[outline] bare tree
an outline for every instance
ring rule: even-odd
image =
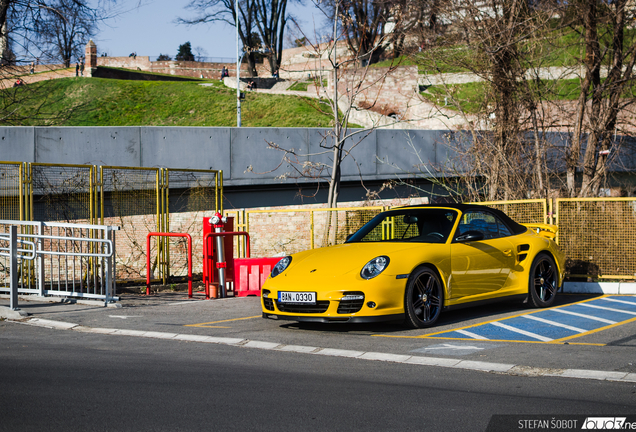
[[[421,30],[425,26],[424,18],[427,13],[431,24],[435,21],[435,17],[434,8],[426,2],[422,3],[406,0],[393,0],[388,6],[388,19],[384,26],[388,39],[393,58],[397,58],[407,53],[407,39],[414,39],[413,36],[418,33],[417,29]]]
[[[438,3],[435,8],[452,23],[452,28],[437,43],[439,49],[428,51],[416,56],[429,67],[442,69],[444,64],[468,71],[484,84],[485,97],[482,102],[478,121],[471,121],[464,111],[463,102],[455,97],[453,86],[445,84],[446,98],[465,118],[465,123],[469,127],[471,144],[457,149],[456,153],[464,159],[459,163],[462,167],[471,166],[475,177],[483,179],[473,185],[472,195],[480,195],[490,200],[524,198],[531,187],[526,167],[533,166],[533,159],[529,158],[526,131],[537,132],[538,125],[529,120],[535,112],[536,96],[532,87],[526,83],[530,51],[526,49],[536,37],[540,39],[549,19],[543,14],[531,9],[525,1],[492,0],[488,2],[467,1]],[[465,45],[466,36],[472,42]]]
[[[37,58],[45,60],[64,55],[59,51],[49,52],[50,45],[41,42],[43,35],[39,33],[53,17],[67,23],[71,18],[63,7],[68,6],[94,23],[107,18],[108,7],[111,3],[107,0],[91,3],[84,0],[0,0],[0,124],[13,125],[23,124],[30,118],[45,115],[52,124],[69,114],[60,112],[51,112],[47,109],[53,102],[40,86],[29,86],[9,87],[22,75],[29,72],[25,65],[31,63]],[[27,111],[16,109],[26,102],[33,108]]]
[[[612,149],[613,138],[619,129],[618,114],[634,102],[633,98],[625,98],[625,91],[634,84],[633,70],[636,59],[636,44],[631,33],[628,40],[626,33],[628,0],[605,1],[601,0],[587,0],[572,3],[568,16],[577,17],[567,24],[580,35],[585,54],[581,61],[584,68],[572,128],[572,136],[566,161],[567,165],[567,189],[570,196],[591,196],[598,195],[602,181],[607,173],[608,156]],[[576,171],[582,169],[582,181],[579,189],[576,180]],[[582,164],[580,160],[584,140],[586,144]]]
[[[66,38],[72,34],[70,45],[77,36],[77,29],[83,25],[76,22],[72,26],[75,30],[69,28],[69,21],[79,20],[90,21],[93,28],[98,22],[109,18],[107,11],[110,5],[109,1],[100,1],[96,3],[90,3],[85,0],[0,0],[0,43],[0,50],[6,64],[6,50],[12,47],[17,63],[31,62],[36,56],[46,56],[50,54],[42,43],[42,37],[41,32],[47,30],[47,24],[54,20],[66,22],[67,29],[58,26],[57,30],[63,30],[66,34]],[[50,39],[57,51],[65,49],[54,41]],[[53,55],[58,56],[63,53],[57,52]]]
[[[569,196],[596,196],[607,176],[607,167],[612,158],[618,159],[617,132],[630,133],[625,128],[628,108],[635,101],[629,91],[634,82],[633,70],[636,47],[631,33],[625,31],[629,1],[583,0],[568,3],[547,1],[538,2],[493,0],[485,1],[470,0],[454,1],[435,1],[435,14],[439,16],[437,36],[431,48],[414,56],[428,71],[462,70],[472,74],[483,92],[483,99],[469,101],[457,97],[457,87],[449,82],[451,75],[439,74],[445,94],[444,100],[464,116],[469,135],[454,141],[457,172],[467,169],[462,176],[463,186],[471,199],[506,199],[546,196],[550,191],[563,190]],[[564,100],[559,87],[576,76],[580,70],[579,90],[575,101]],[[552,144],[546,136],[549,131],[570,132],[564,146]],[[465,111],[467,102],[480,105],[470,117]]]
[[[80,58],[83,54],[84,46],[95,33],[98,17],[93,11],[73,0],[58,0],[42,12],[42,20],[36,22],[34,27],[39,41],[43,43],[45,50],[50,51],[53,58],[58,59],[68,68],[74,58]]]
[[[270,52],[267,58],[270,66],[270,70],[273,75],[278,70],[282,60],[282,54],[284,38],[284,33],[286,25],[286,16],[287,0],[255,0],[258,20],[257,18],[256,23],[263,44]]]
[[[268,50],[268,60],[272,74],[279,68],[282,58],[282,53],[287,16],[287,8],[288,0],[249,0],[239,1],[239,18],[236,17],[235,0],[192,0],[185,8],[195,12],[195,18],[179,18],[178,22],[189,25],[193,25],[214,22],[224,22],[234,27],[238,24],[238,32],[245,51],[251,78],[257,76],[256,67],[257,50]]]
[[[393,2],[381,0],[328,0],[323,7],[324,11],[328,14],[331,22],[339,22],[342,30],[342,36],[346,41],[349,49],[359,61],[361,66],[376,62],[382,51],[382,47],[377,45],[377,41],[384,38],[386,25],[390,8]]]
[[[338,3],[332,13],[323,9],[324,14],[332,20],[332,35],[329,42],[321,43],[310,43],[311,38],[303,34],[311,57],[317,62],[314,82],[318,98],[313,104],[316,109],[330,116],[333,127],[322,136],[319,152],[313,154],[301,154],[297,149],[283,148],[275,143],[269,143],[270,147],[284,152],[281,164],[288,163],[294,171],[285,175],[289,178],[307,178],[328,183],[327,204],[328,208],[337,208],[342,175],[342,163],[347,158],[353,158],[352,153],[374,129],[380,126],[377,122],[368,127],[352,128],[350,122],[355,113],[359,110],[358,103],[360,98],[369,94],[370,89],[381,87],[388,75],[394,71],[394,66],[379,71],[371,68],[367,61],[362,67],[360,57],[346,49],[346,45],[338,42],[344,38],[338,19],[332,19],[338,16]],[[336,240],[337,213],[328,215],[325,236],[325,245],[329,238],[332,243]],[[372,55],[386,40],[378,38],[375,43],[363,56]],[[367,100],[367,104],[373,105],[374,101]],[[321,63],[325,58],[329,66]],[[396,121],[392,120],[384,125],[392,124]],[[370,92],[377,97],[378,92]],[[325,80],[329,82],[328,86],[324,85]]]
[[[248,65],[248,72],[250,77],[257,77],[256,64],[256,55],[255,50],[261,48],[261,41],[258,35],[256,23],[257,17],[256,0],[249,0],[239,1],[239,16],[236,15],[235,0],[192,0],[185,8],[192,11],[196,14],[193,18],[178,18],[177,22],[188,25],[195,25],[216,22],[224,22],[234,27],[238,26],[238,33],[245,51],[245,58]]]

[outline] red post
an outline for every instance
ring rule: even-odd
[[[146,248],[147,256],[147,270],[146,287],[147,285],[146,295],[150,295],[150,240],[152,236],[161,237],[184,237],[187,239],[188,251],[188,298],[192,298],[193,294],[192,287],[192,239],[190,234],[186,233],[170,233],[150,232],[147,236],[147,250]]]
[[[211,237],[215,237],[233,235],[242,235],[246,237],[246,257],[249,258],[250,256],[250,238],[248,233],[244,231],[238,232],[212,232],[205,234],[203,241],[203,252],[204,258],[203,262],[204,270],[204,274],[209,275],[208,268],[208,239]],[[209,298],[209,282],[210,278],[208,277],[205,282],[205,286],[206,298]]]

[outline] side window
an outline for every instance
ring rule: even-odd
[[[499,233],[501,237],[511,236],[512,234],[508,227],[500,220],[498,218],[498,221]]]
[[[458,228],[458,233],[462,234],[468,231],[478,231],[483,233],[485,240],[511,235],[509,230],[500,220],[490,213],[481,211],[472,211],[464,214]]]

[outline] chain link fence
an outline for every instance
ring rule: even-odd
[[[194,170],[82,165],[0,162],[0,219],[9,220],[44,221],[115,225],[122,228],[117,236],[119,244],[115,261],[117,281],[144,280],[146,276],[146,237],[149,232],[188,232],[201,245],[202,218],[221,210],[222,184],[222,172],[214,170]],[[155,240],[152,244],[152,278],[166,280],[172,276],[187,276],[187,247],[164,237]],[[30,286],[31,263],[26,261],[22,273],[25,286]],[[195,254],[193,258],[195,268],[200,272],[202,268],[202,256]],[[23,234],[30,229],[28,225],[20,228]],[[0,271],[5,266],[0,261]]]
[[[550,211],[548,211],[548,201],[544,199],[536,199],[532,200],[503,201],[491,202],[485,202],[473,203],[487,206],[502,211],[518,223],[552,223],[552,216]]]
[[[146,260],[146,237],[149,232],[162,232],[163,224],[165,217],[163,217],[162,186],[163,173],[161,168],[141,168],[102,166],[99,168],[100,210],[100,224],[115,225],[121,227],[118,235],[115,261],[116,265],[116,274],[119,280],[141,279],[145,278],[146,272],[145,264]],[[162,259],[164,241],[160,237],[153,245],[151,252],[152,274],[162,278],[167,268]]]
[[[23,180],[23,164],[12,162],[0,162],[0,219],[11,220],[23,220],[23,193],[22,188]]]
[[[218,171],[206,170],[195,170],[167,169],[166,174],[166,183],[168,190],[166,206],[168,210],[166,214],[167,218],[167,231],[174,232],[187,233],[191,235],[193,251],[202,251],[203,242],[202,233],[202,221],[204,216],[211,216],[215,209],[219,209],[221,197],[219,190],[221,179]],[[187,242],[185,238],[164,238],[169,245],[166,251],[168,264],[172,276],[187,276]],[[203,267],[203,253],[193,253],[192,262],[193,273],[202,273]]]
[[[572,277],[616,279],[636,279],[636,198],[591,198],[589,199],[556,199],[556,215],[559,228],[558,243],[567,258],[566,271]]]
[[[295,253],[309,249],[324,247],[330,245],[343,243],[348,235],[356,231],[377,214],[387,207],[353,207],[351,208],[325,209],[284,209],[244,210],[245,229],[249,232],[251,241],[251,252],[253,256],[282,256]]]
[[[88,165],[46,164],[32,163],[27,165],[27,175],[25,179],[26,193],[29,198],[26,220],[65,222],[82,222],[91,224],[95,222],[95,190],[94,186],[95,172],[95,167]]]

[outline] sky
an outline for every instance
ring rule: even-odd
[[[190,17],[193,13],[183,8],[189,1],[169,0],[143,0],[143,5],[136,7],[137,3],[129,0],[118,4],[128,7],[127,11],[101,25],[99,30],[93,39],[97,46],[98,54],[106,53],[110,56],[127,56],[134,51],[140,56],[156,57],[160,54],[167,54],[173,58],[177,53],[179,45],[189,41],[193,49],[193,54],[208,57],[236,59],[236,32],[234,27],[223,23],[201,24],[194,26],[179,25],[174,22],[177,17]],[[289,4],[288,11],[299,19],[302,26],[313,33],[313,14],[318,21],[321,15],[311,6],[302,6],[295,4]]]

